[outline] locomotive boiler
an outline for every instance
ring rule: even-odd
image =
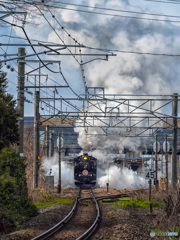
[[[91,156],[90,156],[86,153],[84,153],[84,154],[74,159],[74,175],[75,185],[81,188],[87,189],[92,187],[95,186],[96,182],[97,161],[97,159]]]

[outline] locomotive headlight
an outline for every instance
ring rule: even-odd
[[[87,157],[84,157],[84,160],[87,160]]]

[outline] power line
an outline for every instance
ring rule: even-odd
[[[83,59],[81,53],[81,49],[79,46],[80,58],[80,62],[76,59],[74,55],[72,55],[71,51],[72,50],[68,49],[71,54],[75,59],[78,63],[80,65],[81,73],[84,85],[85,91],[85,93],[87,88],[86,84],[84,70],[83,66],[82,62],[83,64]],[[75,44],[81,45],[76,39],[71,36],[71,35],[57,19],[55,15],[54,16],[48,7],[48,10],[51,14],[52,16],[56,21],[61,28],[67,35],[70,38],[75,42]],[[62,42],[62,38],[60,38],[61,40]]]
[[[153,0],[146,0],[144,1],[155,2],[165,3],[172,4],[180,4],[180,2],[176,1],[178,2],[174,1],[167,1]]]
[[[50,70],[49,67],[48,69],[46,65],[44,65],[44,62],[40,59],[33,46],[30,47],[33,49],[33,50],[35,54],[43,65],[43,66],[47,68],[47,69],[51,71],[53,70]],[[31,44],[31,42],[24,28],[19,26],[17,27],[20,27],[22,29],[29,43]],[[67,102],[64,98],[64,102],[65,101],[71,106],[80,112],[83,112],[71,103],[69,101]],[[75,90],[74,92],[70,86],[69,86],[71,90],[75,95],[76,93],[76,96],[80,97],[76,92],[75,94]],[[12,24],[10,25],[12,26],[17,26],[14,24],[10,23],[6,21],[6,23]],[[61,71],[61,74],[63,77],[62,73]],[[67,81],[65,82],[69,85],[67,82]],[[48,104],[49,106],[50,108],[50,104]],[[54,31],[56,31],[55,28]],[[53,71],[54,73],[57,73],[55,72]],[[66,80],[65,77],[64,80]],[[73,55],[72,52],[71,54]]]
[[[45,16],[40,9],[36,6],[36,7],[44,18],[49,25],[53,30],[58,37],[67,49],[69,52],[80,66],[81,66],[81,63],[79,61],[68,47],[65,42],[60,36],[56,30]],[[79,43],[75,39],[74,40],[71,36],[64,28],[52,13],[50,10],[50,9],[47,8],[51,15],[61,27],[61,29],[63,29],[68,36],[69,37],[71,37],[75,42],[75,43],[79,44],[76,46],[79,47],[77,46],[81,44]],[[73,93],[77,95],[75,92],[70,86],[66,80],[64,76],[60,70],[60,73],[66,83],[66,85],[67,83],[69,87]],[[84,82],[84,77],[83,80]],[[86,92],[86,89],[85,90]]]
[[[114,14],[105,13],[97,12],[92,12],[84,10],[76,9],[69,8],[65,7],[58,7],[65,10],[74,11],[86,13],[90,14],[101,15],[108,16],[117,17],[126,18],[138,20],[143,20],[154,21],[161,22],[176,23],[180,23],[180,21],[173,20],[167,19],[161,19],[145,18],[133,16],[120,15]]]
[[[97,50],[105,52],[115,52],[131,54],[146,55],[160,56],[175,57],[179,57],[180,55],[180,54],[161,53],[142,52],[133,51],[129,51],[114,49],[109,50],[107,49],[97,48],[93,48],[85,45],[86,48],[90,49]],[[13,26],[14,26],[18,27],[23,28],[14,24],[12,24],[8,22],[7,23],[12,25]],[[58,22],[58,23],[64,31],[64,27]],[[75,41],[67,31],[65,31],[68,35],[69,37],[69,34],[71,38]],[[0,37],[7,36],[7,37],[10,35],[0,35]],[[40,42],[37,40],[30,40],[28,37],[29,41],[35,41]],[[27,40],[27,38],[20,38],[19,36],[20,39]],[[77,60],[76,60],[79,64],[81,67],[81,63]],[[61,40],[65,45],[65,43],[61,38]],[[71,53],[74,58],[76,58],[73,55],[72,51]],[[54,43],[52,42],[45,42],[48,43]],[[43,17],[45,15],[41,13]],[[149,0],[144,0],[147,1],[151,1]],[[150,0],[153,1],[155,0]],[[52,28],[54,29],[53,26]],[[17,37],[12,37],[15,38]],[[55,19],[55,16],[54,17]],[[78,45],[77,46],[78,48]]]
[[[42,3],[38,3],[29,2],[31,3],[26,2],[27,5],[34,5],[37,7],[38,5],[42,5],[48,7],[53,7],[67,10],[76,11],[93,14],[97,14],[101,15],[119,17],[130,18],[142,20],[158,21],[171,22],[180,22],[180,21],[171,20],[165,19],[157,19],[145,18],[133,16],[128,16],[112,14],[108,13],[98,12],[93,12],[85,10],[68,8],[55,5],[50,5]],[[136,14],[145,15],[162,17],[179,18],[180,18],[180,16],[162,14],[150,13],[143,12],[118,9],[108,8],[100,7],[96,7],[85,5],[79,4],[75,4],[63,2],[58,2],[58,4],[61,4],[74,6],[86,8],[96,9],[101,10],[118,12]],[[154,2],[169,3],[176,4],[180,4],[180,2],[179,1],[171,0],[164,1],[158,0],[144,0],[147,1]],[[18,5],[16,2],[14,5]]]
[[[165,17],[180,18],[180,16],[169,15],[163,14],[149,13],[136,11],[132,11],[117,9],[108,8],[100,7],[95,7],[87,5],[75,4],[63,2],[60,2],[60,4],[69,5],[80,7],[95,9],[110,11],[120,12],[129,13],[136,14],[145,15],[156,16]]]
[[[45,67],[50,71],[54,73],[60,73],[67,84],[67,81],[61,71],[56,72],[48,68],[41,59],[38,55],[36,51],[32,45],[31,46],[31,47],[34,52],[38,58],[39,60],[43,65]],[[16,25],[17,24],[8,23],[10,22],[4,21],[7,23],[12,25],[10,26],[16,26],[22,29],[26,37],[26,38],[31,45],[31,41],[28,36],[24,28]],[[48,22],[55,32],[57,31],[52,27],[52,26],[44,15],[43,13],[42,15],[42,13],[39,9],[38,7],[38,11],[39,10],[42,16],[44,16],[44,17],[46,20]],[[74,92],[76,91],[73,91],[73,90],[69,85],[68,83],[68,85],[72,92],[78,96],[80,96]],[[75,56],[73,56],[73,54],[70,49],[69,50],[71,54],[76,60],[79,64],[80,64],[77,60]],[[57,34],[59,37],[61,39],[58,33]],[[65,45],[64,41],[63,42]]]
[[[55,73],[59,73],[59,71],[57,72],[54,71],[48,67],[47,68],[47,64],[46,66],[43,61],[41,59],[37,53],[35,49],[32,45],[30,40],[24,28],[22,26],[22,29],[29,43],[30,45],[31,43],[31,47],[33,51],[39,60],[43,65],[43,66],[49,70],[50,72]]]
[[[86,46],[86,48],[97,50],[106,51],[112,52],[116,52],[128,54],[132,54],[145,55],[160,56],[176,57],[180,57],[180,54],[175,54],[161,53],[157,53],[143,52],[123,50],[114,49],[112,50],[111,48],[111,50],[96,48],[94,48]]]
[[[68,105],[67,106],[73,109],[74,109],[78,110],[75,108],[75,105],[74,107],[72,103],[71,105],[68,101],[67,103]],[[50,97],[54,97],[53,96],[41,89],[41,91],[50,96]],[[56,81],[50,78],[49,77],[50,80],[58,84]],[[33,69],[35,68],[31,67],[28,63],[27,65]],[[62,97],[58,92],[57,96],[58,94],[61,98]],[[0,47],[2,50],[2,51],[6,52],[2,49],[2,48],[3,47]],[[53,106],[50,105],[48,106],[53,108]],[[13,61],[16,65],[17,65],[17,63]],[[10,81],[12,83],[15,85],[16,85],[18,84],[14,84],[14,83]],[[53,90],[49,89],[49,90],[53,92]],[[29,81],[32,85],[33,83]],[[16,72],[18,71],[14,69]],[[66,105],[65,102],[64,105]],[[69,84],[68,85],[70,88]],[[65,82],[67,82],[66,80]]]

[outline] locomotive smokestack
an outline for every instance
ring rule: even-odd
[[[83,149],[83,155],[88,155],[88,150],[87,149]]]

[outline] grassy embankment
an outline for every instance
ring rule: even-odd
[[[112,200],[110,199],[102,200],[101,199],[100,204],[112,204],[120,207],[131,208],[148,208],[150,204],[149,200],[145,197],[141,197],[139,196],[135,198],[125,197],[127,198],[119,198],[119,200],[114,202],[109,202]],[[163,201],[157,200],[156,198],[152,198],[151,202],[153,207],[158,207],[163,205],[164,204]]]
[[[73,199],[73,195],[75,195],[75,191],[71,189],[64,190],[61,195],[60,195],[56,193],[52,193],[42,189],[36,189],[34,192],[34,202],[35,206],[39,209],[42,209],[53,206],[53,205],[64,204],[73,204],[74,200]]]

